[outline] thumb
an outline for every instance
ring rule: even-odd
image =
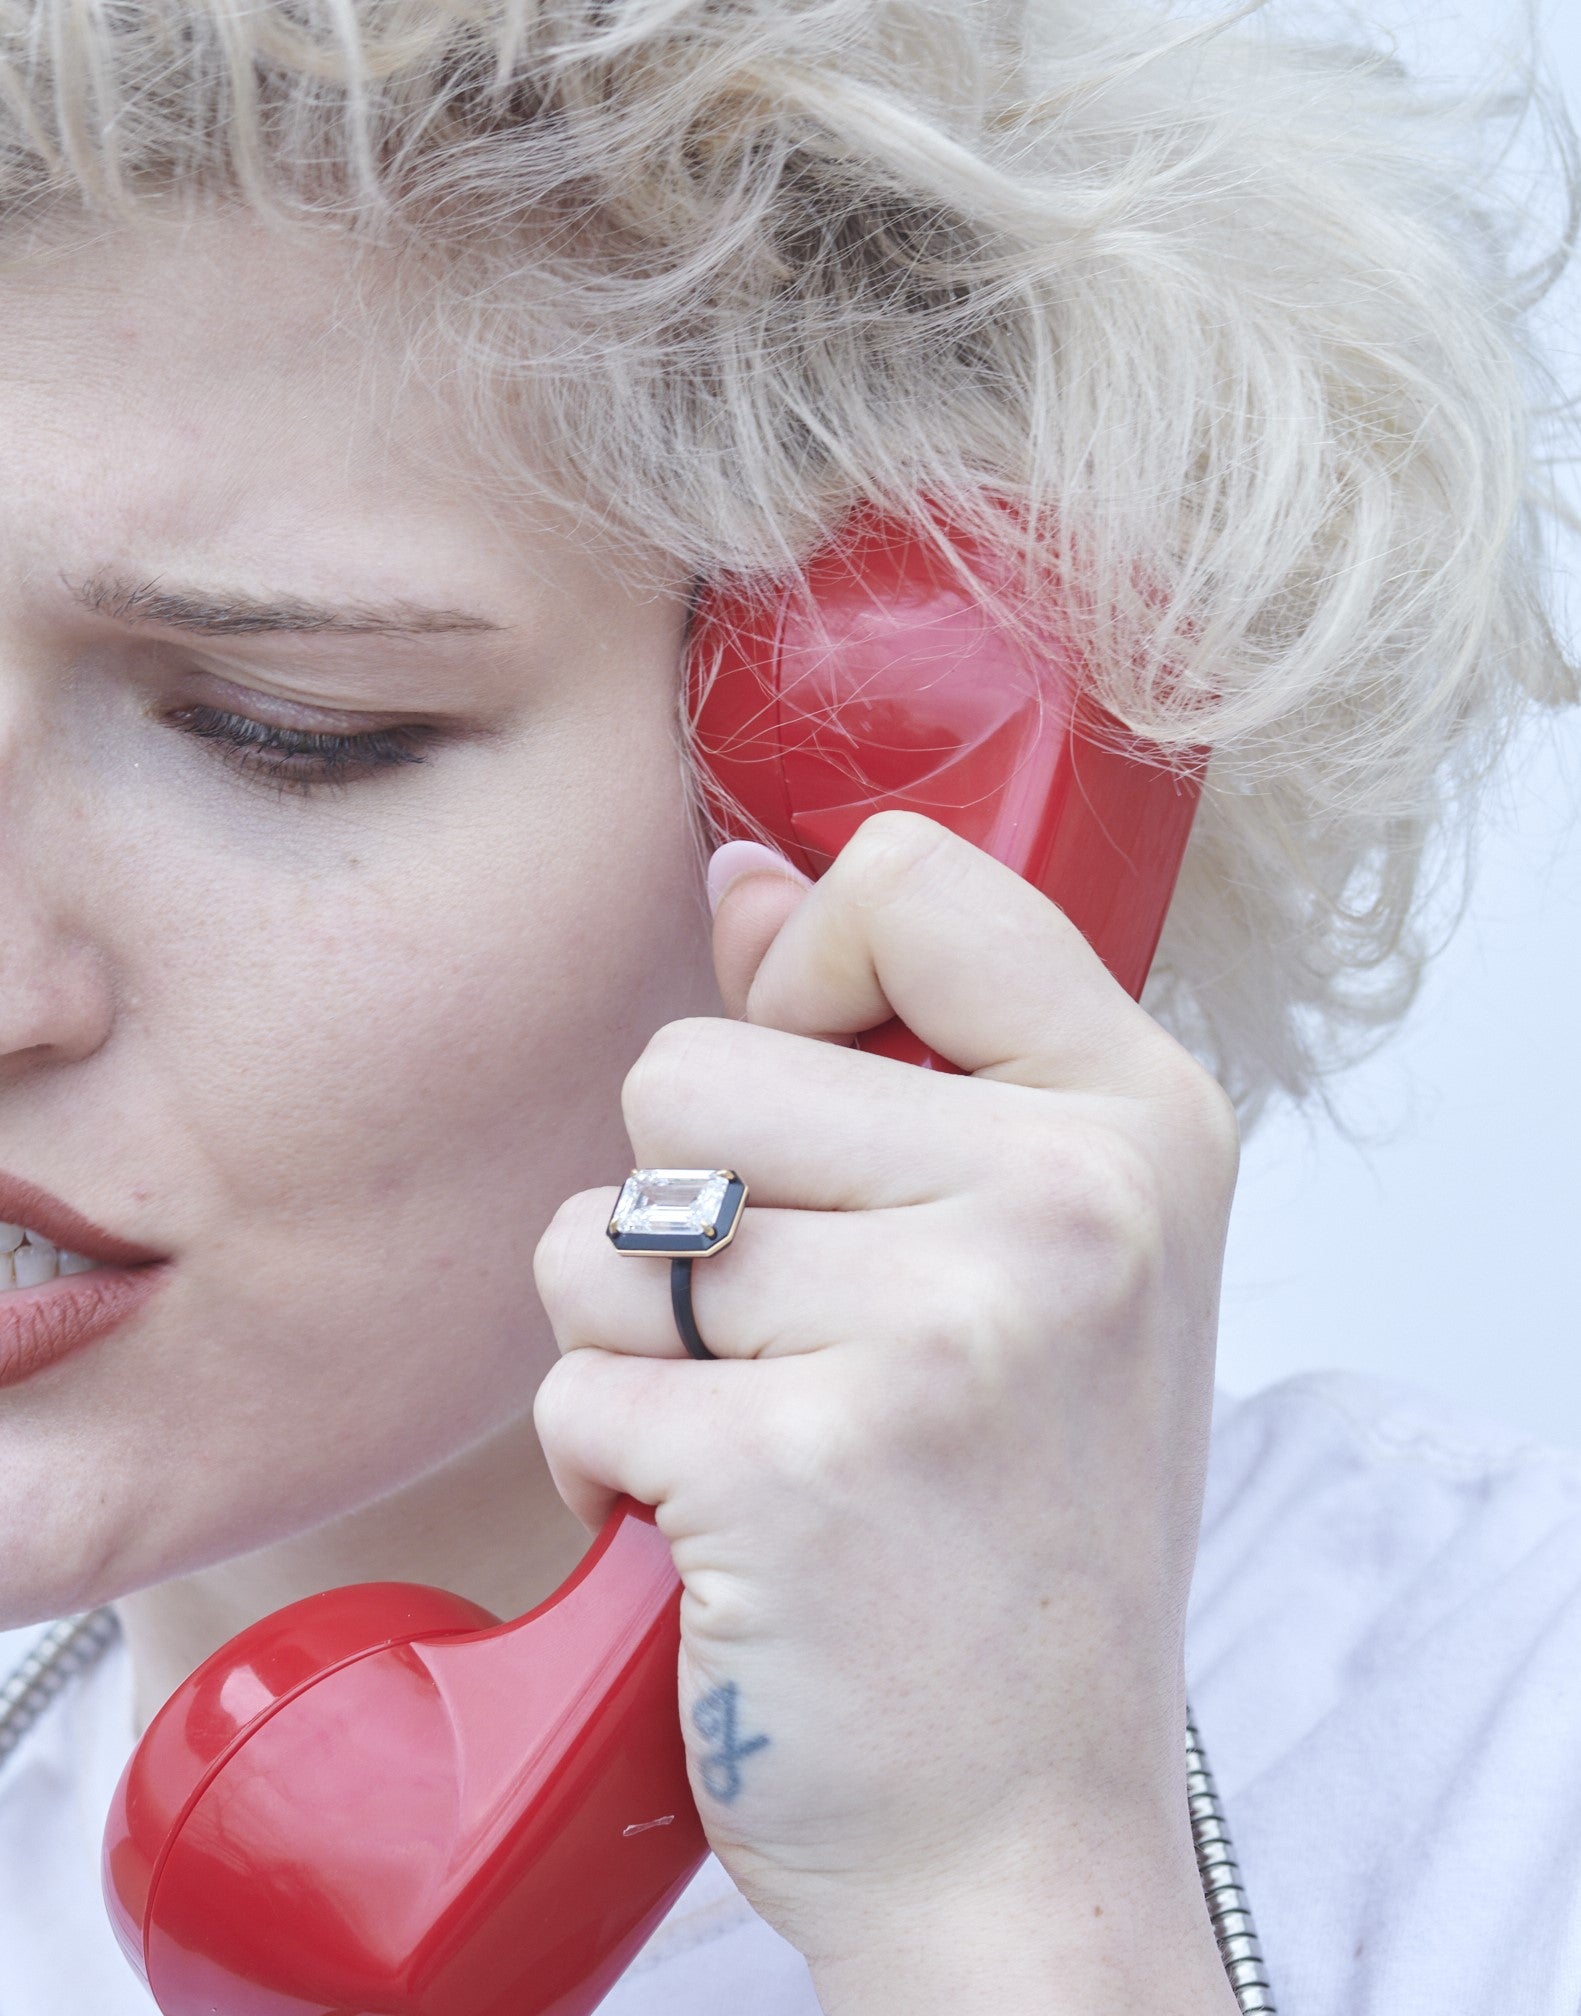
[[[782,855],[753,841],[730,841],[718,848],[710,859],[707,874],[708,895],[715,914],[712,947],[718,985],[728,1016],[742,1018],[753,977],[778,931],[813,884]]]

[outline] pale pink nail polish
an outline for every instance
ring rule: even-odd
[[[774,850],[753,841],[735,840],[723,844],[713,852],[707,867],[707,890],[711,911],[716,912],[723,895],[730,883],[747,873],[774,870],[804,886],[811,886],[811,879],[798,870],[786,857]]]

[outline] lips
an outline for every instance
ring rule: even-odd
[[[171,1268],[161,1263],[130,1268],[104,1267],[30,1288],[17,1288],[0,1295],[0,1389],[15,1384],[105,1336],[129,1319],[171,1277]]]
[[[55,1247],[73,1252],[106,1266],[135,1267],[162,1260],[165,1255],[104,1230],[59,1199],[34,1184],[0,1171],[0,1222],[21,1225],[46,1237]]]
[[[96,1263],[90,1270],[62,1275],[34,1286],[10,1288],[0,1296],[0,1388],[12,1386],[111,1332],[132,1316],[171,1275],[168,1257],[104,1229],[36,1185],[0,1172],[0,1222],[22,1226],[58,1247]]]

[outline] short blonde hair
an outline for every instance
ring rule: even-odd
[[[153,198],[238,201],[282,224],[332,225],[408,263],[505,485],[545,487],[507,423],[511,391],[530,392],[567,469],[599,499],[600,529],[697,576],[784,574],[863,500],[897,511],[948,498],[978,537],[1008,545],[1027,582],[1058,578],[1099,699],[1161,745],[1213,744],[1208,786],[1145,1004],[1219,1076],[1249,1127],[1274,1092],[1302,1098],[1399,1021],[1429,958],[1423,912],[1436,851],[1469,839],[1477,796],[1529,705],[1577,698],[1544,604],[1529,285],[1512,271],[1515,227],[1478,155],[1487,121],[1433,102],[1382,55],[1285,38],[1257,22],[1181,23],[1164,4],[1043,0],[0,0],[0,205],[15,231],[68,205],[129,216]]]

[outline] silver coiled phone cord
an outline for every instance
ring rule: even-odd
[[[0,1765],[9,1756],[44,1709],[72,1676],[92,1664],[120,1634],[120,1624],[113,1608],[107,1605],[56,1622],[0,1687]]]
[[[1188,1704],[1186,1727],[1186,1752],[1188,1807],[1199,1876],[1221,1959],[1243,2016],[1277,2016],[1247,1896],[1243,1890],[1228,1828],[1205,1751]]]
[[[1246,1895],[1241,1886],[1231,1840],[1203,1745],[1188,1707],[1186,1730],[1187,1795],[1192,1835],[1200,1879],[1222,1961],[1243,2016],[1277,2016]],[[0,1688],[0,1766],[70,1677],[90,1666],[120,1634],[120,1624],[112,1607],[107,1605],[56,1622]]]

